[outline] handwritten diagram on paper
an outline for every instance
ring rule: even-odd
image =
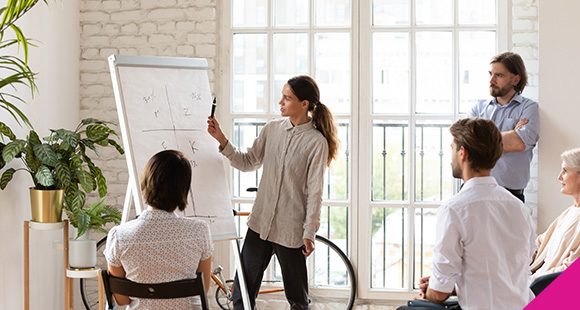
[[[218,143],[207,132],[207,117],[211,109],[212,100],[206,70],[182,67],[158,67],[147,65],[140,66],[133,65],[129,66],[116,65],[116,73],[123,103],[116,106],[122,110],[126,128],[122,128],[122,133],[127,136],[128,148],[125,144],[127,156],[131,156],[134,167],[128,167],[136,180],[140,180],[140,175],[148,160],[157,152],[167,149],[180,150],[190,161],[192,168],[192,183],[185,215],[205,220],[209,223],[213,239],[218,240],[228,239],[237,237],[232,211],[230,196],[225,177],[222,156],[218,151]]]

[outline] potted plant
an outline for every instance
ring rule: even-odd
[[[105,225],[109,223],[120,224],[121,218],[121,212],[115,206],[105,205],[105,198],[100,201],[89,205],[88,208],[84,208],[84,201],[76,203],[67,203],[65,210],[71,225],[77,228],[77,235],[75,240],[69,240],[69,263],[71,267],[79,269],[92,268],[96,265],[96,259],[97,253],[96,240],[90,238],[90,231],[106,233]]]
[[[34,130],[30,131],[26,139],[17,139],[10,129],[0,122],[0,133],[11,141],[6,144],[0,142],[0,170],[15,158],[19,158],[24,165],[20,168],[10,167],[3,172],[0,181],[0,189],[5,189],[17,171],[25,171],[29,173],[34,185],[31,189],[31,199],[37,196],[36,190],[44,190],[62,192],[60,200],[69,211],[73,211],[84,205],[87,194],[97,190],[101,198],[105,196],[107,192],[106,180],[100,168],[96,166],[87,154],[87,149],[91,150],[98,156],[98,146],[102,147],[113,146],[120,154],[124,154],[123,148],[114,140],[109,137],[113,135],[119,137],[114,130],[108,126],[112,123],[90,118],[82,120],[74,131],[63,129],[51,130],[51,135],[41,140],[39,136]],[[33,221],[43,221],[48,218],[48,222],[60,221],[61,211],[46,211],[43,203],[40,207],[43,211],[35,211],[35,205],[32,212]]]

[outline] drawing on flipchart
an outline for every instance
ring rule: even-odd
[[[182,150],[179,144],[179,140],[178,132],[202,132],[205,130],[193,128],[177,128],[175,118],[180,116],[174,114],[172,107],[172,102],[169,93],[167,85],[164,85],[165,91],[165,101],[167,105],[169,117],[171,124],[171,128],[142,129],[143,133],[167,131],[173,132],[177,149]],[[214,223],[217,216],[213,215],[202,216],[197,214],[193,190],[190,188],[188,196],[193,210],[193,215],[186,216],[188,217],[206,218],[210,225]],[[191,155],[186,154],[193,170],[198,166],[196,158],[196,153],[200,150],[196,146],[196,141],[188,138],[189,148],[191,151]],[[142,99],[145,105],[154,104],[159,104],[154,90],[142,97]],[[203,100],[201,92],[192,91],[189,96],[193,103]],[[193,116],[189,107],[185,106],[182,108],[183,116],[188,117]],[[163,112],[158,108],[154,108],[152,112],[155,119],[159,119]],[[167,141],[161,141],[160,146],[164,151],[170,147],[167,143]]]

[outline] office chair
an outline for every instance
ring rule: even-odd
[[[110,275],[106,269],[102,269],[99,274],[102,280],[106,299],[110,309],[114,309],[113,293],[139,298],[162,299],[169,299],[195,296],[199,296],[201,300],[202,310],[208,310],[209,308],[202,273],[198,271],[196,279],[188,279],[170,282],[151,284],[137,283],[124,278],[120,278]]]
[[[409,300],[407,306],[402,306],[396,309],[398,310],[405,310],[409,309],[418,310],[445,309],[458,309],[458,304],[456,300],[448,300],[442,304],[436,304],[426,301]],[[549,285],[563,272],[557,272],[544,275],[537,278],[530,284],[530,288],[536,297]]]

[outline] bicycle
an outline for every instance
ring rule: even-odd
[[[311,309],[317,309],[316,305],[325,304],[324,309],[349,310],[353,309],[356,292],[356,279],[354,275],[354,270],[349,260],[343,252],[332,242],[326,238],[316,235],[315,246],[315,250],[307,260],[309,277],[308,281],[309,285],[309,298],[311,301]],[[217,285],[215,296],[215,300],[222,310],[233,310],[233,298],[232,294],[234,281],[230,280],[225,281],[221,271],[224,269],[219,266],[212,272],[212,279]],[[266,294],[276,292],[284,292],[283,288],[260,290],[259,294]]]

